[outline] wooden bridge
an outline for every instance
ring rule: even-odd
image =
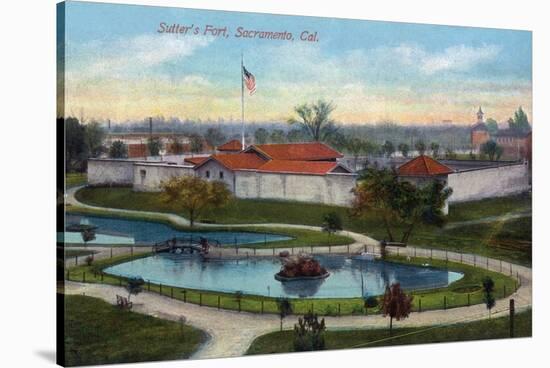
[[[153,246],[153,252],[156,253],[175,253],[179,250],[182,253],[197,253],[203,255],[208,253],[211,246],[218,247],[222,245],[217,241],[208,241],[208,239],[202,237],[198,239],[191,238],[175,238],[169,239],[165,241],[157,243]]]

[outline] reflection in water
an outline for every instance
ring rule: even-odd
[[[236,260],[214,260],[204,261],[199,257],[170,254],[160,254],[113,266],[105,270],[109,273],[124,276],[139,276],[151,281],[168,285],[233,293],[239,291],[249,294],[272,296],[331,298],[342,297],[359,297],[363,295],[382,295],[387,284],[398,281],[407,290],[443,287],[461,278],[463,274],[440,269],[380,261],[354,260],[344,256],[332,255],[317,255],[316,257],[331,274],[328,278],[320,280],[307,280],[284,282],[276,281],[273,275],[280,270],[281,263],[278,259],[266,258],[255,258]]]
[[[66,224],[86,224],[96,226],[97,239],[88,244],[111,244],[101,240],[105,237],[126,239],[124,244],[150,244],[167,240],[176,237],[180,238],[197,240],[202,236],[213,242],[217,241],[224,245],[233,245],[252,244],[293,239],[291,237],[275,234],[261,233],[238,231],[210,231],[192,232],[177,230],[165,224],[154,222],[95,216],[86,215],[66,214]],[[72,242],[82,242],[80,233],[66,233],[69,236],[77,234],[71,238]]]
[[[326,279],[320,279],[318,280],[299,280],[284,282],[281,283],[284,292],[287,296],[292,297],[298,297],[302,298],[315,296]]]

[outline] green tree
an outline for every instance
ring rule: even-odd
[[[336,149],[340,151],[345,151],[347,146],[347,141],[348,141],[346,137],[342,132],[338,131],[337,131],[330,135],[329,135],[325,141],[327,143]],[[310,140],[309,135],[306,134],[307,139],[303,139],[306,140]],[[304,134],[303,130],[302,129],[302,134]]]
[[[488,276],[487,276],[482,280],[483,294],[483,299],[487,309],[488,309],[490,316],[491,310],[495,305],[497,303],[493,294],[494,288],[494,281]]]
[[[127,145],[120,140],[115,140],[111,145],[109,148],[109,157],[119,159],[128,157],[128,149]]]
[[[368,166],[369,162],[369,157],[378,153],[378,146],[369,140],[363,140],[362,149],[363,154],[367,157],[366,158],[364,162],[364,168],[365,170]]]
[[[272,131],[270,139],[272,143],[284,143],[286,140],[286,136],[284,131],[280,129],[276,129]]]
[[[446,205],[446,202],[452,193],[452,189],[447,187],[442,183],[438,181],[433,181],[428,184],[419,187],[407,182],[402,182],[398,194],[398,217],[404,228],[403,234],[401,242],[406,244],[409,240],[411,234],[415,227],[419,224],[431,225],[441,227],[446,223],[447,219],[443,211]]]
[[[497,144],[494,140],[490,140],[481,145],[480,149],[481,153],[482,153],[488,156],[491,161],[500,159],[500,155],[501,156],[503,151],[502,147]]]
[[[91,157],[98,157],[102,153],[104,148],[103,143],[105,136],[104,130],[97,121],[93,121],[85,126],[85,141],[87,149],[88,155]]]
[[[284,330],[283,329],[283,321],[285,317],[291,314],[293,310],[292,305],[290,299],[282,297],[276,299],[276,303],[280,320],[280,331]]]
[[[443,226],[446,220],[443,210],[449,197],[452,193],[452,189],[446,187],[441,183],[436,181],[420,186],[416,186],[406,181],[400,181],[395,172],[385,169],[381,170],[369,169],[361,178],[358,184],[352,191],[354,195],[351,212],[353,216],[360,217],[373,211],[379,214],[383,221],[389,241],[394,241],[393,227],[403,228],[401,242],[407,243],[414,228],[419,224],[427,224],[439,226]]]
[[[445,158],[450,160],[451,159],[455,159],[456,157],[456,153],[451,149],[453,148],[447,148],[445,152]]]
[[[387,140],[386,140],[382,146],[382,149],[386,157],[390,157],[394,154],[395,150],[395,148],[392,142]]]
[[[363,149],[364,145],[363,141],[361,139],[357,138],[353,137],[355,138],[347,139],[346,146],[347,151],[351,153],[354,159],[354,169],[357,170],[357,164],[359,156]]]
[[[292,125],[300,125],[306,134],[314,141],[325,141],[338,130],[334,121],[329,117],[336,107],[331,102],[327,102],[323,100],[318,100],[316,103],[297,105],[294,110],[300,119],[293,118],[288,119],[288,123]]]
[[[259,128],[258,130],[257,128],[254,134],[255,142],[257,144],[263,144],[267,143],[269,136],[269,135],[268,131],[264,128]]]
[[[162,144],[161,140],[157,137],[150,137],[147,142],[147,146],[149,153],[150,156],[159,156],[162,149]]]
[[[190,136],[190,151],[193,153],[199,153],[203,151],[204,147],[203,141],[203,137],[198,134],[194,134]]]
[[[403,156],[404,157],[408,157],[409,152],[410,148],[408,144],[404,143],[400,143],[398,146],[398,149]]]
[[[486,126],[488,130],[490,135],[495,135],[498,131],[498,124],[496,120],[492,118],[488,118],[486,121]]]
[[[360,180],[357,185],[352,191],[354,195],[351,212],[354,217],[361,217],[374,211],[378,213],[383,221],[386,232],[390,241],[394,240],[392,225],[397,218],[396,203],[396,197],[393,195],[399,190],[399,183],[396,175],[389,170],[385,169],[380,170],[372,169],[367,169],[365,174],[361,176]]]
[[[515,111],[513,120],[509,123],[509,128],[515,130],[519,132],[523,132],[525,133],[530,131],[531,127],[529,123],[527,115],[523,110],[521,106],[520,106],[516,112]]]
[[[438,158],[439,154],[440,145],[439,144],[435,142],[431,142],[430,146],[431,154],[432,152],[432,157],[436,159]]]
[[[85,141],[85,127],[79,123],[78,119],[73,117],[69,117],[65,119],[58,117],[57,122],[59,129],[64,129],[65,133],[65,162],[67,171],[82,171],[84,168],[84,163],[86,159],[87,153]]]
[[[415,149],[418,153],[420,155],[424,155],[427,147],[426,148],[426,144],[421,140],[419,140],[415,142]]]
[[[231,198],[231,193],[228,189],[225,183],[218,181],[208,181],[196,176],[180,176],[178,177],[173,177],[168,180],[161,183],[162,195],[162,199],[166,202],[181,208],[190,221],[190,226],[192,227],[196,218],[200,216],[205,210],[222,207],[226,205]]]
[[[82,229],[81,236],[82,238],[86,247],[88,242],[92,241],[96,239],[95,231],[94,228],[90,227],[83,230]]]
[[[210,127],[212,128],[208,128],[204,136],[204,138],[210,147],[216,147],[222,144],[226,141],[226,137],[225,136],[219,128],[218,128]]]
[[[329,212],[323,216],[322,230],[328,234],[329,240],[329,245],[330,243],[330,235],[331,235],[337,231],[339,231],[343,229],[342,219],[340,215],[338,213],[334,212]]]
[[[127,283],[126,288],[129,294],[128,295],[128,301],[130,301],[131,295],[137,295],[143,291],[143,286],[145,282],[142,277],[133,277],[129,278]]]
[[[413,296],[406,295],[398,283],[392,283],[390,287],[386,286],[386,290],[382,300],[381,310],[384,317],[389,316],[390,318],[390,336],[392,333],[393,319],[400,320],[408,317],[412,309]]]
[[[307,137],[305,137],[303,130],[299,129],[291,129],[287,134],[287,140],[290,142],[302,142],[307,140]]]

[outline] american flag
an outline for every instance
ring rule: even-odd
[[[256,90],[256,83],[254,75],[251,73],[243,66],[243,79],[246,86],[249,91],[250,91],[250,95],[254,94]]]

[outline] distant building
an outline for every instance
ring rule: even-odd
[[[160,141],[164,151],[168,155],[173,155],[182,154],[187,152],[191,152],[191,144],[190,139],[186,134],[180,133],[160,132],[156,133],[142,132],[131,132],[127,133],[111,133],[107,134],[105,141],[108,148],[114,141],[121,141],[128,146],[128,158],[139,158],[146,159],[150,154],[148,147],[148,141],[152,138]],[[203,140],[203,150],[207,152],[212,151],[212,147],[208,146],[207,142]]]
[[[497,144],[503,148],[503,156],[530,159],[531,157],[531,132],[526,133],[522,132],[518,132],[511,129],[504,129],[499,131],[492,137],[496,142]]]
[[[490,140],[490,137],[488,129],[485,123],[483,118],[484,114],[480,106],[477,115],[477,121],[475,125],[471,129],[471,141],[472,149],[479,152],[481,146],[485,143]]]
[[[496,134],[491,135],[484,121],[483,116],[484,114],[480,107],[477,114],[477,123],[471,127],[471,142],[472,150],[479,153],[482,145],[490,140],[494,140],[503,150],[502,157],[512,158],[517,160],[524,159],[531,160],[532,143],[531,132],[527,133],[511,129],[499,129]]]
[[[219,146],[215,148],[217,152],[226,153],[237,153],[243,150],[242,144],[239,140],[235,139]]]

